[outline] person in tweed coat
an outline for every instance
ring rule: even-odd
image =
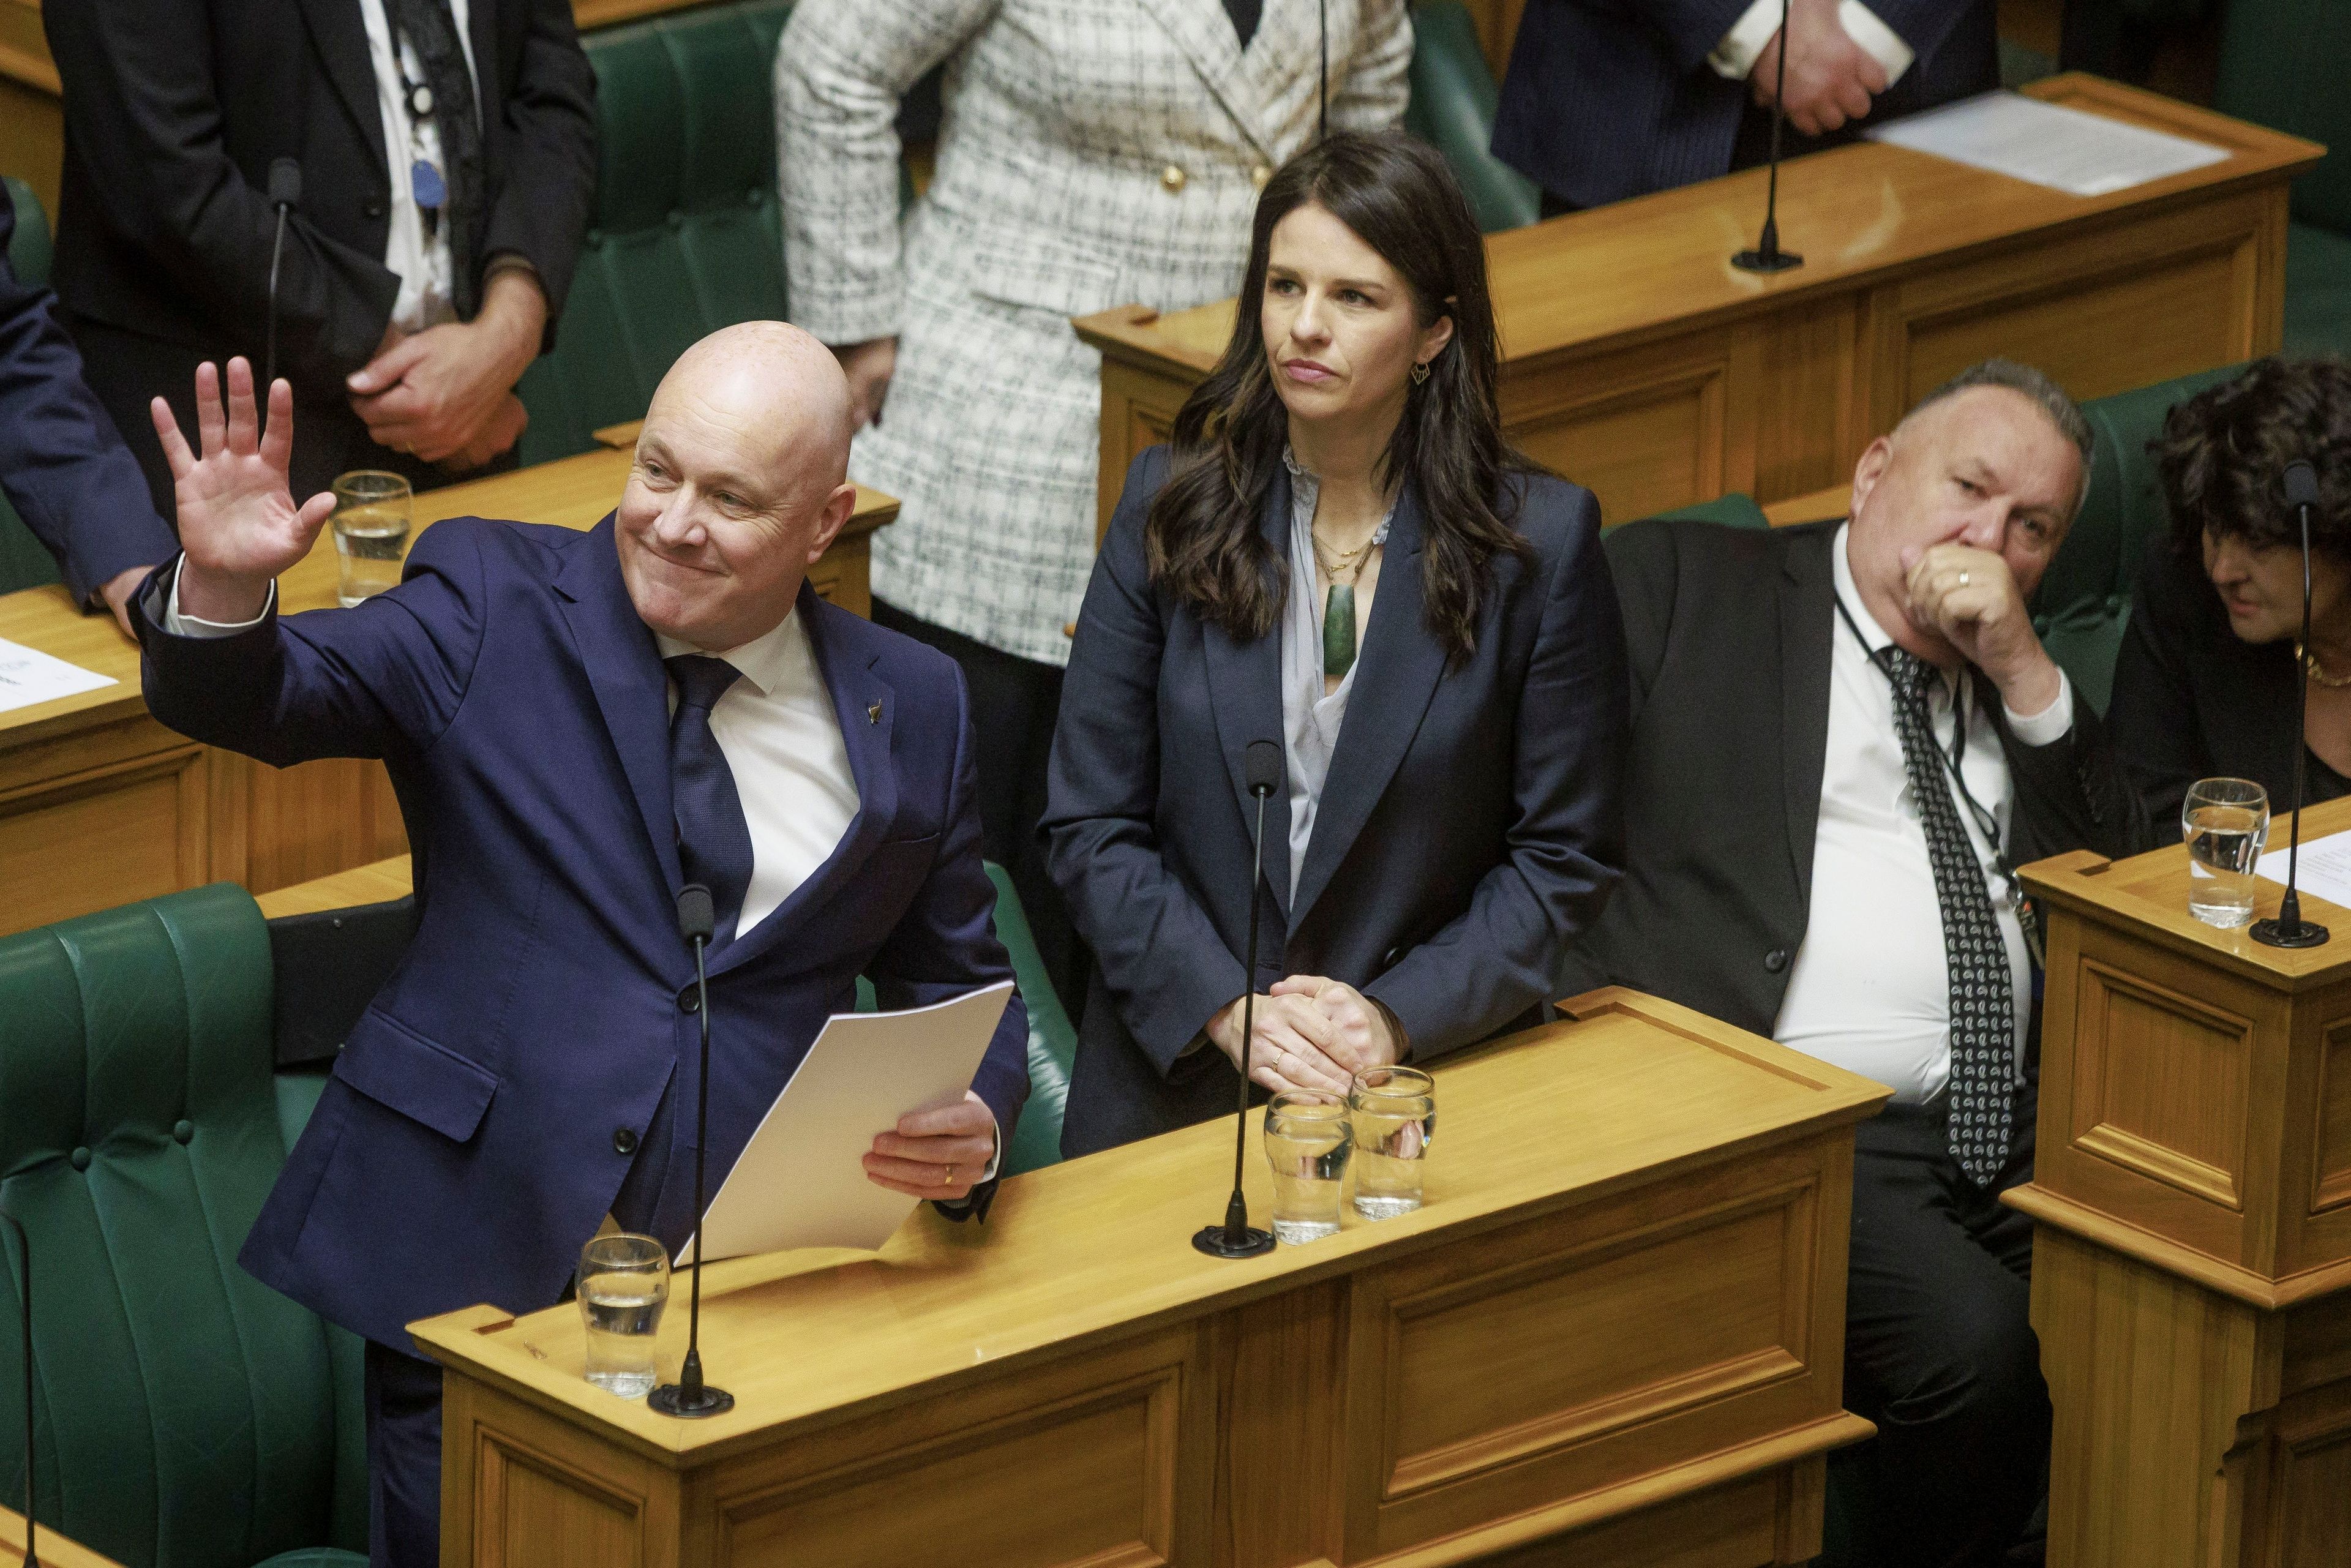
[[[861,413],[852,475],[902,500],[900,518],[873,540],[874,618],[956,655],[971,685],[987,852],[1010,870],[1058,991],[1073,1003],[1082,996],[1085,964],[1035,838],[1064,665],[1094,554],[1101,358],[1072,332],[1068,318],[1133,301],[1170,311],[1232,296],[1242,278],[1257,195],[1275,168],[1315,140],[1321,106],[1318,0],[801,0],[781,37],[776,66],[778,157],[792,319],[840,351]],[[1385,129],[1401,121],[1413,37],[1405,0],[1324,0],[1329,128]],[[902,94],[941,60],[946,62],[934,181],[901,222],[896,114]]]

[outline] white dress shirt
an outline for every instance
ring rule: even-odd
[[[1869,647],[1839,619],[1834,627],[1829,719],[1807,929],[1794,961],[1774,1032],[1779,1042],[1893,1087],[1897,1103],[1930,1103],[1941,1097],[1949,1078],[1949,970],[1941,915],[1927,842],[1896,726],[1891,684],[1868,653],[1891,643],[1861,600],[1847,559],[1848,528],[1840,528],[1832,550],[1834,588]],[[2009,954],[2014,1004],[2016,1061],[2022,1061],[2032,1007],[2032,969],[2021,922],[2006,880],[1993,869],[1994,850],[1954,789],[1953,803],[1984,870],[1987,891]],[[2011,779],[1993,725],[1981,703],[1999,698],[1988,681],[1976,676],[1961,765],[1970,790],[2008,837],[2012,806]],[[2025,746],[2047,745],[2062,738],[2073,726],[2073,693],[2062,678],[2059,695],[2041,715],[2021,716],[2002,706],[2010,731]],[[1948,756],[1955,706],[1949,683],[1931,683],[1928,703],[1931,724]],[[1950,790],[1948,769],[1937,777]]]
[[[1782,0],[1755,0],[1708,55],[1707,63],[1721,77],[1736,80],[1747,79],[1761,52],[1781,28]],[[1839,24],[1851,40],[1877,62],[1886,72],[1887,88],[1891,88],[1915,61],[1915,51],[1859,0],[1843,0],[1838,10]]]
[[[385,266],[402,280],[390,321],[405,334],[456,319],[453,298],[453,265],[445,223],[428,239],[412,181],[412,164],[420,157],[447,173],[437,129],[430,120],[416,121],[410,115],[400,68],[404,62],[409,80],[423,83],[425,76],[411,42],[403,38],[401,60],[395,60],[392,30],[384,0],[359,0],[375,81],[391,189]],[[469,70],[476,84],[475,113],[479,117],[479,75],[473,70],[468,0],[449,0],[449,8]]]

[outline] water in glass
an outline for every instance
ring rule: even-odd
[[[346,609],[400,583],[410,524],[404,504],[398,508],[383,506],[359,507],[334,514],[332,523],[340,559],[339,603]]]
[[[1352,1133],[1347,1104],[1331,1096],[1292,1092],[1279,1095],[1268,1105],[1264,1136],[1273,1180],[1272,1230],[1278,1242],[1297,1245],[1322,1239],[1339,1232],[1343,1181],[1351,1153]]]
[[[1354,1140],[1354,1210],[1365,1218],[1384,1219],[1410,1213],[1422,1206],[1426,1153],[1434,1132],[1433,1080],[1426,1073],[1410,1068],[1386,1067],[1358,1073],[1350,1098]]]
[[[2205,924],[2225,928],[2242,926],[2253,918],[2256,863],[2265,838],[2269,817],[2267,798],[2259,785],[2242,779],[2207,779],[2193,786],[2183,804],[2183,831],[2190,860],[2189,912]]]
[[[668,1256],[656,1239],[623,1233],[595,1238],[583,1249],[577,1292],[586,1332],[585,1375],[589,1382],[623,1398],[642,1397],[656,1385],[655,1339],[669,1291]]]

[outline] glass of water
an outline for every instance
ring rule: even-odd
[[[1429,1074],[1413,1068],[1385,1065],[1355,1074],[1350,1098],[1355,1181],[1353,1206],[1357,1214],[1370,1219],[1395,1218],[1422,1206],[1426,1156],[1434,1134],[1434,1082]]]
[[[2248,779],[2221,778],[2199,780],[2189,791],[2183,803],[2183,831],[2190,859],[2189,913],[2203,923],[2224,928],[2242,926],[2253,918],[2255,864],[2264,841],[2271,813],[2263,787]]]
[[[330,520],[339,558],[339,603],[346,609],[399,584],[411,524],[412,489],[406,477],[392,472],[362,470],[343,474],[331,484],[336,504]]]
[[[1342,1192],[1352,1145],[1350,1107],[1336,1095],[1290,1091],[1276,1095],[1268,1104],[1265,1120],[1265,1141],[1273,1179],[1272,1231],[1278,1242],[1296,1245],[1323,1239],[1340,1231]]]
[[[620,1233],[599,1236],[583,1248],[579,1271],[577,1295],[586,1330],[586,1377],[590,1383],[623,1398],[641,1398],[656,1385],[655,1338],[669,1289],[669,1259],[660,1241],[649,1236]]]

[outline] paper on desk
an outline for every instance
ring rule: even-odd
[[[1865,132],[1866,137],[2081,196],[2102,195],[2220,162],[2231,155],[2228,150],[2003,90],[1988,93],[1886,123]]]
[[[837,1015],[831,1018],[727,1176],[705,1215],[704,1228],[709,1260],[812,1246],[878,1250],[920,1200],[873,1185],[863,1173],[862,1159],[876,1134],[890,1130],[904,1113],[955,1103],[969,1087],[1014,988],[1009,979],[930,1007],[904,1011]],[[676,1261],[680,1268],[692,1260],[690,1242]]]
[[[2351,831],[2304,840],[2301,845],[2296,885],[2299,890],[2346,908],[2351,908]],[[2289,834],[2285,819],[2273,820],[2266,840],[2270,847],[2257,860],[2257,873],[2282,885],[2287,880]]]
[[[33,648],[0,639],[0,711],[23,707],[117,684],[116,679],[75,666]]]

